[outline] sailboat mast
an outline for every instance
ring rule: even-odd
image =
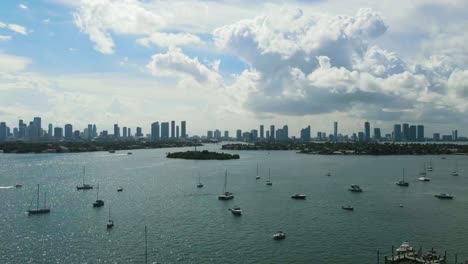
[[[97,186],[97,196],[96,200],[100,199],[98,198],[99,196],[99,183]]]
[[[405,178],[405,169],[403,167],[403,182]]]
[[[257,162],[257,165],[256,176],[260,175],[259,174],[259,166]]]
[[[147,226],[145,226],[145,264],[149,263],[148,262],[148,258],[147,254],[148,256],[147,247]]]
[[[85,166],[83,166],[83,175],[82,182],[83,180],[83,185],[84,187],[85,179]]]
[[[37,200],[36,205],[37,211],[39,208],[39,184],[36,186],[38,187],[37,190]]]
[[[44,210],[46,207],[46,197],[47,193],[45,191],[44,196]]]
[[[224,189],[224,194],[227,190],[227,169],[225,172],[225,176]]]
[[[270,182],[271,178],[271,169],[269,167],[269,177],[268,179]]]

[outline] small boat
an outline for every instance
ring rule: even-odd
[[[430,159],[429,164],[427,168],[427,171],[432,172],[433,171],[432,162]]]
[[[232,193],[227,191],[227,169],[225,172],[225,179],[224,183],[223,192],[222,194],[218,195],[218,199],[221,200],[230,200],[234,198],[233,194]]]
[[[111,153],[115,153],[115,150],[110,150],[107,152]]]
[[[305,200],[306,199],[306,195],[297,193],[293,195],[290,197],[293,199]]]
[[[402,204],[397,205],[401,208],[405,207],[402,205],[404,204]]]
[[[328,171],[325,175],[327,176],[331,176],[331,173],[329,168]]]
[[[121,188],[120,186],[117,190],[117,192],[122,192],[123,190],[122,186]]]
[[[396,184],[396,185],[404,187],[408,187],[409,185],[409,183],[405,181],[404,176],[405,176],[405,172],[403,168],[402,179],[403,180],[398,181]]]
[[[455,165],[455,168],[451,173],[452,176],[459,176],[457,162]]]
[[[439,193],[441,194],[436,194],[435,197],[441,199],[452,200],[453,198],[453,196],[445,193]]]
[[[50,213],[50,209],[46,207],[46,193],[44,193],[44,204],[43,208],[39,208],[39,183],[37,186],[37,192],[36,205],[36,209],[31,209],[32,202],[32,200],[29,208],[27,211],[29,215],[43,214],[47,214]]]
[[[83,172],[82,181],[83,181],[81,186],[76,186],[77,190],[88,190],[93,189],[93,186],[88,184],[85,184],[85,168],[83,165]]]
[[[111,229],[114,225],[114,223],[112,219],[111,220],[110,211],[110,206],[109,208],[109,214],[108,221],[106,225],[107,229]]]
[[[236,206],[231,209],[228,210],[231,211],[232,214],[238,216],[242,215],[242,211],[240,207]]]
[[[203,183],[201,181],[201,177],[199,173],[199,176],[198,181],[197,188],[200,188],[204,187]]]
[[[256,178],[256,179],[260,179],[259,172],[259,167],[257,162]]]
[[[22,184],[17,184],[13,187],[18,188],[22,188]]]
[[[128,152],[127,155],[132,155],[133,153],[132,152]]]
[[[342,209],[350,211],[354,211],[354,207],[352,206],[342,206]]]
[[[362,192],[362,190],[359,185],[351,185],[349,189],[348,190],[352,192]]]
[[[409,252],[413,252],[415,251],[413,247],[410,246],[409,242],[405,241],[406,242],[403,242],[401,246],[396,249],[396,252],[400,254],[409,253]]]
[[[93,204],[93,207],[100,207],[104,206],[104,201],[100,199],[99,198],[99,184],[97,187],[97,193],[96,200]]]
[[[272,186],[271,177],[271,169],[269,169],[269,174],[267,182],[266,180],[266,185],[268,186]]]
[[[429,178],[425,176],[422,176],[417,179],[424,182],[426,182],[430,181],[430,178]]]
[[[442,157],[441,159],[446,159],[446,157]]]
[[[286,238],[286,236],[284,232],[280,231],[276,232],[278,233],[273,234],[273,239],[276,240],[281,240]]]

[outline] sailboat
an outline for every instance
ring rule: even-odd
[[[431,161],[430,159],[429,164],[427,168],[427,172],[428,171],[432,172],[433,170],[432,163],[432,159]]]
[[[225,172],[225,179],[224,183],[223,192],[222,194],[218,195],[218,199],[221,200],[229,200],[234,198],[233,194],[232,193],[227,191],[227,169]]]
[[[425,162],[422,169],[423,170],[419,173],[420,177],[418,178],[420,181],[424,181],[426,182],[431,180],[427,177],[426,178],[427,173],[426,175],[426,169]]]
[[[85,168],[83,165],[83,174],[82,181],[83,181],[81,186],[76,186],[77,190],[86,190],[93,189],[93,186],[88,184],[85,184],[85,176],[86,170],[85,172]]]
[[[452,176],[459,176],[457,162],[455,164],[455,168],[451,173]]]
[[[328,171],[326,174],[326,176],[331,176],[331,173],[329,168]]]
[[[200,174],[199,174],[197,187],[200,188],[204,187],[203,183],[201,183],[201,178]]]
[[[112,219],[111,221],[110,209],[110,205],[109,208],[109,215],[107,225],[106,223],[107,229],[108,229],[112,228],[114,225],[114,223]]]
[[[396,185],[404,187],[408,187],[409,185],[409,183],[405,181],[405,171],[403,167],[402,180],[400,180],[400,181],[396,183]]]
[[[41,214],[45,214],[50,213],[50,209],[48,208],[46,208],[46,193],[44,193],[44,206],[43,208],[39,208],[39,183],[37,186],[37,194],[36,205],[36,209],[31,209],[32,202],[32,200],[29,208],[27,211],[29,215]]]
[[[256,179],[260,179],[259,172],[259,167],[257,162],[256,176]]]
[[[271,170],[269,167],[269,174],[267,182],[266,180],[266,185],[268,186],[272,186],[271,177]]]
[[[93,207],[100,207],[104,206],[104,201],[99,199],[99,185],[98,183],[97,189],[97,193],[96,200],[93,204]]]

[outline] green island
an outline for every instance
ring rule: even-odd
[[[261,142],[253,144],[227,144],[222,146],[222,149],[227,150],[266,150],[270,151],[279,150],[294,150],[301,154],[337,155],[448,155],[453,154],[464,155],[468,155],[468,145],[447,144],[413,143],[404,144],[402,143],[366,143],[344,142],[323,142],[319,143],[315,142],[306,143],[302,142],[294,142]]]
[[[200,143],[188,142],[162,142],[116,141],[111,142],[39,142],[35,143],[27,142],[9,142],[0,144],[0,152],[7,153],[16,153],[20,154],[25,153],[64,153],[106,151],[115,151],[122,150],[143,149],[166,148],[202,146]]]
[[[202,150],[204,151],[193,151],[179,152],[169,153],[167,154],[167,158],[189,159],[196,160],[223,160],[238,159],[241,157],[237,154],[220,153],[214,152],[210,152],[206,150]]]

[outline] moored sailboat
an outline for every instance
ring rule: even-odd
[[[266,185],[268,186],[272,186],[271,175],[271,170],[269,167],[269,174],[267,182],[266,180]]]
[[[232,193],[227,191],[227,169],[225,172],[225,179],[224,183],[223,192],[222,194],[218,195],[218,199],[221,200],[230,200],[234,198],[233,194]]]
[[[93,186],[85,183],[85,177],[86,171],[84,165],[83,167],[83,172],[82,181],[82,185],[80,186],[76,186],[77,190],[88,190],[93,189]]]
[[[31,209],[32,202],[32,200],[29,208],[27,211],[29,215],[44,214],[50,213],[50,209],[46,207],[46,193],[44,193],[44,204],[43,208],[39,208],[39,196],[40,188],[38,183],[37,188],[37,192],[36,205],[36,209]]]

